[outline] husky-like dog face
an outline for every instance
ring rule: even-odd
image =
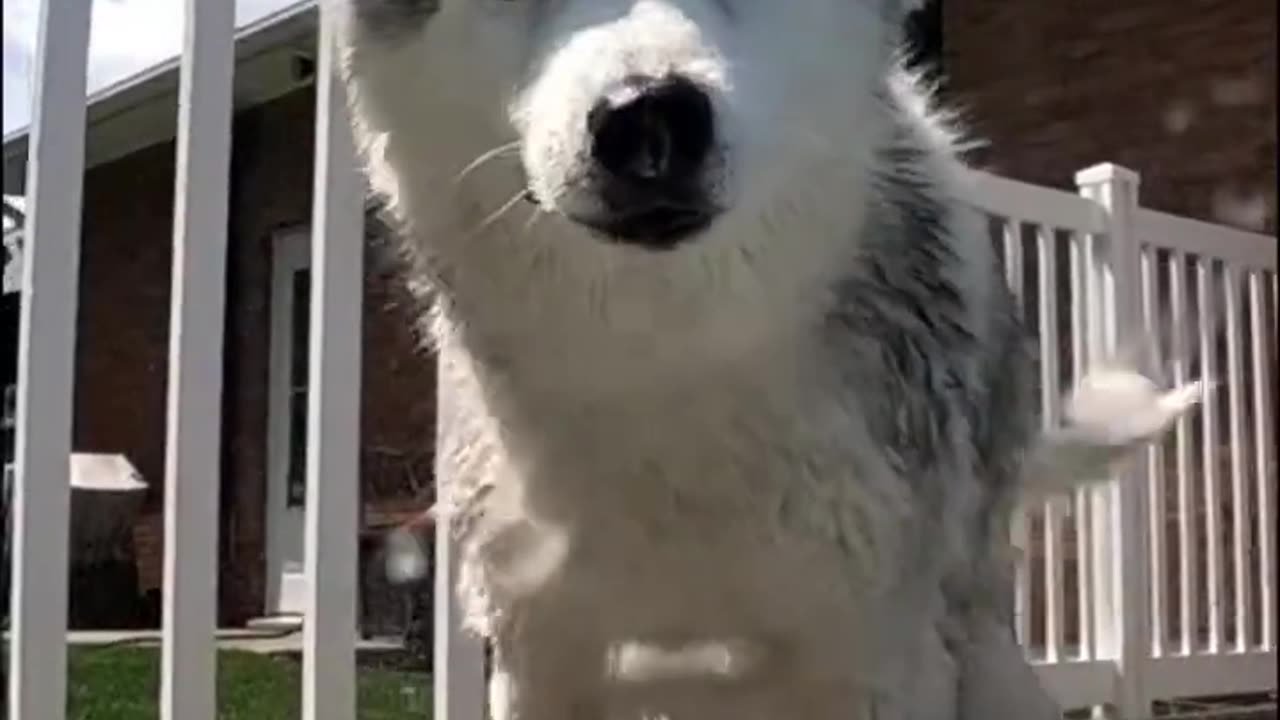
[[[684,323],[697,334],[716,331],[716,307],[741,317],[795,304],[796,294],[823,287],[832,267],[847,266],[851,234],[864,210],[872,151],[890,127],[884,89],[906,0],[335,0],[345,9],[344,65],[352,86],[357,123],[375,188],[389,198],[419,247],[463,294],[468,277],[483,276],[485,302],[514,292],[538,308],[564,300],[552,314],[583,328],[583,314],[648,333]]]

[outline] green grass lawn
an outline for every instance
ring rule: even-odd
[[[70,659],[68,719],[73,720],[150,720],[158,717],[159,648],[114,647],[110,648],[73,648]],[[300,717],[300,663],[294,659],[233,651],[219,651],[219,720],[292,720]],[[358,678],[358,720],[428,720],[431,716],[429,678],[423,674],[375,669],[361,669]]]

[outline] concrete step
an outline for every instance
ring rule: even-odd
[[[247,629],[262,632],[285,632],[301,630],[303,623],[303,616],[293,614],[280,614],[250,619],[246,624]]]

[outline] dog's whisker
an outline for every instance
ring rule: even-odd
[[[482,153],[460,170],[453,180],[455,184],[462,182],[467,176],[487,163],[508,153],[519,149],[520,144],[518,140],[500,145]]]
[[[504,203],[497,209],[481,221],[467,236],[473,236],[483,231],[500,219],[520,202],[524,199],[525,190],[521,190]]]
[[[535,205],[532,210],[531,214],[522,227],[521,236],[527,236],[532,230],[545,213],[541,207]]]

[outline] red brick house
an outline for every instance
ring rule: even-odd
[[[973,158],[991,172],[1034,183],[1071,189],[1074,171],[1099,162],[1113,162],[1141,172],[1142,206],[1261,232],[1276,230],[1277,4],[1272,0],[1073,0],[1069,2],[1011,2],[1007,0],[934,0],[940,7],[942,62],[946,101],[958,105],[970,130],[989,145]]]
[[[918,18],[922,61],[940,63],[948,102],[960,104],[969,127],[991,143],[976,159],[995,172],[1042,184],[1070,187],[1074,171],[1099,161],[1115,161],[1142,172],[1144,206],[1255,228],[1275,228],[1275,3],[1268,0],[1143,0],[1058,3],[963,0],[933,6]],[[301,424],[297,420],[307,384],[298,349],[305,347],[306,243],[311,196],[315,11],[306,3],[265,19],[240,32],[235,95],[226,314],[221,529],[221,620],[232,625],[266,614],[295,610],[301,553]],[[74,446],[79,451],[124,453],[152,486],[133,536],[141,604],[123,598],[117,623],[155,623],[160,573],[161,511],[177,75],[176,60],[101,91],[90,100],[85,188]],[[367,251],[361,476],[366,524],[373,529],[421,509],[429,500],[434,411],[434,364],[413,333],[414,305],[403,289],[385,237],[373,229]],[[26,135],[20,131],[4,139],[4,193],[20,193],[25,169]],[[16,296],[6,294],[0,321],[0,346],[14,338]]]
[[[222,464],[221,561],[222,622],[233,625],[270,612],[297,610],[302,541],[300,477],[304,423],[296,421],[303,402],[306,340],[307,227],[310,220],[314,98],[311,81],[316,23],[314,8],[296,6],[244,29],[238,42],[229,229]],[[78,331],[74,448],[79,451],[125,454],[151,486],[134,535],[140,593],[152,600],[134,608],[122,600],[115,623],[157,623],[156,595],[161,584],[162,498],[177,74],[176,60],[101,91],[90,99]],[[367,525],[380,526],[427,506],[434,427],[434,364],[413,334],[411,303],[381,247],[385,239],[376,235],[369,244],[365,295],[362,460]],[[5,193],[20,193],[27,140],[20,132],[4,140]]]

